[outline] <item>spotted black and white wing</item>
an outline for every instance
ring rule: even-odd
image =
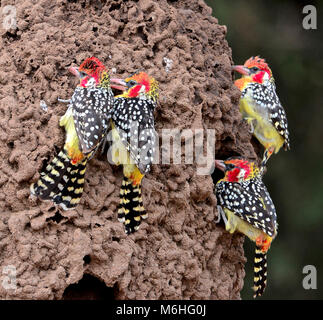
[[[219,205],[224,208],[228,209],[243,220],[249,223],[253,226],[261,230],[272,237],[276,234],[277,230],[276,213],[274,205],[270,196],[266,188],[260,179],[256,178],[251,180],[247,180],[240,183],[235,183],[224,181],[220,181],[216,186],[216,194]]]
[[[259,108],[263,108],[264,112],[262,113],[267,115],[269,120],[274,126],[280,135],[284,137],[285,141],[284,146],[285,149],[290,149],[290,142],[289,135],[287,118],[286,113],[282,105],[276,92],[276,87],[274,81],[268,81],[266,84],[252,83],[241,93],[244,95],[249,91],[253,100]]]
[[[154,102],[148,99],[134,98],[124,98],[120,97],[115,99],[114,108],[112,119],[123,143],[126,147],[132,159],[142,174],[149,172],[152,163],[154,158],[156,141],[156,133],[154,127],[154,116],[153,114],[155,106]]]
[[[90,88],[77,87],[71,99],[70,105],[72,108],[75,127],[79,140],[79,146],[82,153],[87,154],[94,150],[102,140],[103,137],[106,133],[109,123],[107,116],[109,111],[113,105],[113,92],[104,88],[88,87]]]

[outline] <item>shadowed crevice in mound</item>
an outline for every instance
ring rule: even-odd
[[[88,274],[84,274],[83,278],[76,284],[71,285],[66,288],[63,294],[62,300],[108,300],[110,301],[114,299],[114,288],[107,287],[105,284],[96,278]]]
[[[34,3],[23,1],[16,4],[18,28],[15,39],[6,36],[5,30],[0,29],[0,159],[0,271],[6,265],[14,265],[17,271],[17,290],[6,290],[0,285],[0,299],[59,299],[87,274],[102,280],[107,287],[116,288],[113,293],[117,299],[239,299],[244,275],[243,237],[229,234],[213,223],[217,216],[213,177],[197,175],[197,164],[154,164],[150,173],[143,179],[142,193],[148,216],[136,233],[127,237],[116,216],[123,170],[107,163],[105,155],[95,157],[90,161],[86,172],[84,192],[80,203],[75,210],[65,211],[30,197],[29,186],[38,179],[42,168],[64,144],[64,131],[57,123],[66,110],[66,104],[58,103],[56,98],[69,99],[77,82],[67,71],[68,67],[78,65],[87,57],[95,56],[104,62],[113,77],[124,77],[138,70],[143,70],[155,77],[160,83],[160,101],[155,113],[156,130],[161,135],[163,129],[213,129],[215,138],[215,158],[237,154],[252,159],[256,158],[247,124],[242,121],[238,108],[240,93],[233,85],[231,67],[231,51],[225,39],[226,27],[219,24],[203,1],[155,1],[151,0],[129,1],[81,1],[41,0]],[[40,106],[41,99],[47,103],[48,110],[44,111]]]

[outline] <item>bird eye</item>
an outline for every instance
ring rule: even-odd
[[[253,67],[250,69],[252,72],[256,72],[260,70],[258,67]]]
[[[81,70],[80,75],[82,78],[88,75],[84,72],[82,71]]]
[[[131,87],[132,87],[138,83],[134,80],[130,80],[128,83],[128,86]]]
[[[230,163],[226,165],[226,169],[230,171],[231,170],[235,168],[236,167],[232,164]]]

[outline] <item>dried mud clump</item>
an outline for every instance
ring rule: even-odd
[[[56,151],[64,145],[64,133],[57,123],[67,106],[57,102],[57,97],[69,99],[77,82],[68,74],[67,67],[78,64],[87,56],[96,56],[104,62],[112,75],[125,76],[137,70],[143,70],[156,77],[160,84],[160,101],[156,114],[156,128],[159,133],[164,129],[215,129],[215,157],[222,157],[238,154],[255,159],[256,155],[250,141],[250,135],[238,111],[239,91],[233,87],[231,68],[231,51],[225,39],[226,28],[219,24],[203,1],[182,0],[178,1],[94,1],[41,0],[16,2],[17,28],[8,30],[0,29],[0,285],[0,299],[62,299],[65,291],[85,277],[95,278],[113,291],[115,299],[239,299],[243,283],[244,271],[243,236],[227,234],[223,228],[214,224],[217,213],[211,175],[197,175],[197,164],[155,164],[143,183],[143,197],[149,216],[137,233],[127,237],[117,219],[118,194],[123,170],[107,163],[105,155],[91,159],[86,176],[85,190],[80,204],[74,211],[62,211],[51,204],[33,199],[29,196],[29,185],[39,177],[39,172]],[[8,282],[8,265],[15,269],[16,289],[2,285]],[[47,108],[41,108],[41,99],[46,102]],[[1,0],[2,7],[10,3]]]

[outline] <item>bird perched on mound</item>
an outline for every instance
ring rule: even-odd
[[[258,57],[249,58],[243,65],[237,65],[233,66],[233,70],[242,74],[241,78],[235,81],[235,85],[241,90],[240,106],[240,110],[244,119],[250,124],[253,133],[265,149],[263,161],[264,166],[273,152],[277,153],[283,145],[285,150],[290,149],[290,144],[288,126],[286,114],[276,93],[276,88],[272,72],[265,60]]]
[[[110,110],[113,106],[114,98],[113,93],[110,87],[110,80],[109,75],[105,67],[101,61],[94,57],[84,59],[84,61],[79,68],[70,68],[71,72],[80,78],[80,83],[76,88],[71,99],[66,113],[61,117],[59,125],[65,127],[66,135],[64,147],[59,153],[47,166],[45,171],[41,172],[39,180],[31,185],[30,189],[32,194],[44,200],[50,200],[59,205],[65,210],[74,208],[79,203],[83,190],[86,167],[87,162],[97,149],[105,137],[109,122],[107,115]]]
[[[215,187],[215,191],[218,203],[219,219],[222,216],[227,231],[231,233],[236,231],[245,235],[250,239],[255,242],[256,246],[254,264],[254,297],[261,296],[265,289],[267,281],[267,253],[273,240],[276,236],[278,227],[275,207],[269,194],[262,180],[261,170],[257,167],[255,163],[239,157],[233,157],[224,161],[220,160],[215,160],[215,166],[225,173],[225,177],[217,182]]]
[[[111,120],[112,132],[112,146],[111,150],[112,161],[118,165],[123,164],[123,179],[120,191],[120,201],[118,209],[118,218],[120,222],[124,223],[126,233],[128,234],[138,230],[141,220],[147,218],[147,215],[143,205],[141,190],[141,181],[145,174],[149,172],[155,155],[156,133],[154,127],[154,110],[157,104],[158,96],[158,82],[144,72],[140,72],[129,77],[124,80],[120,79],[110,79],[115,84],[119,84],[119,89],[125,90],[122,94],[115,97],[114,107]]]

